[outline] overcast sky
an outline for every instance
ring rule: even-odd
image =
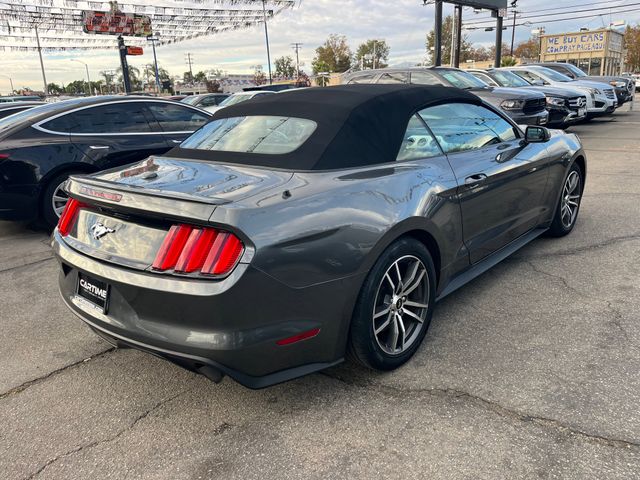
[[[315,48],[323,42],[330,33],[345,34],[353,50],[364,40],[372,38],[385,39],[391,48],[389,64],[422,61],[425,57],[425,35],[434,25],[434,5],[423,6],[421,0],[302,0],[298,6],[269,21],[269,30],[272,59],[284,55],[292,55],[291,42],[303,42],[300,58],[309,73]],[[160,47],[157,51],[159,64],[173,75],[180,75],[186,70],[185,53],[190,51],[194,56],[193,72],[213,68],[220,68],[231,73],[249,73],[252,65],[261,64],[266,67],[266,57],[262,24],[251,28]],[[84,66],[69,59],[76,58],[88,63],[92,80],[99,78],[99,71],[119,67],[117,50],[46,53],[44,59],[48,82],[65,83],[85,77]],[[4,75],[11,75],[15,88],[28,87],[38,90],[43,88],[37,52],[5,52],[0,54],[0,68]],[[518,0],[518,10],[529,16],[543,9],[566,7],[568,13],[584,16],[595,12],[580,11],[603,5],[613,6],[637,3],[630,0],[607,0],[593,6],[596,0]],[[546,31],[552,33],[577,30],[581,27],[596,28],[608,25],[610,21],[624,20],[632,24],[640,22],[640,12],[591,17],[577,20],[545,23]],[[467,31],[470,42],[489,46],[493,43],[495,32]],[[153,61],[150,47],[145,49],[145,55],[130,58],[130,64],[140,67]],[[477,14],[465,7],[463,22],[473,22],[488,15],[487,10]],[[533,25],[516,27],[516,42],[529,38]],[[0,76],[0,92],[8,93],[8,80]],[[504,42],[510,42],[511,29],[504,31]],[[445,4],[445,15],[452,12],[454,6]],[[544,13],[558,13],[559,9],[554,11]]]

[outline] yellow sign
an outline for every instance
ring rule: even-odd
[[[545,53],[550,54],[571,53],[605,51],[605,32],[585,32],[583,33],[565,34],[546,37],[546,46]]]

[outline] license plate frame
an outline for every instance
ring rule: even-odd
[[[105,315],[108,311],[110,296],[110,285],[106,282],[97,279],[82,272],[78,272],[76,290],[76,294],[85,301]]]
[[[579,108],[578,111],[578,116],[581,117],[586,116],[587,112],[586,108]]]

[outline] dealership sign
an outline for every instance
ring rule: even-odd
[[[130,13],[126,13],[116,10],[111,12],[93,11],[83,11],[83,30],[85,33],[96,34],[117,35],[141,37],[146,37],[152,35],[151,18],[148,16]]]
[[[604,32],[581,33],[566,34],[550,36],[546,37],[546,48],[545,52],[548,54],[571,53],[589,52],[604,51],[606,46],[605,41],[605,36]]]

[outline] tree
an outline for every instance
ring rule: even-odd
[[[207,92],[210,93],[215,93],[222,92],[221,88],[220,87],[220,83],[216,80],[211,80],[208,79],[204,81],[207,88]]]
[[[195,83],[205,83],[207,79],[207,75],[204,71],[200,71],[196,73],[193,78]]]
[[[451,42],[453,22],[453,16],[448,16],[443,20],[442,33],[442,65],[451,64]],[[472,59],[472,54],[473,50],[471,44],[468,40],[468,35],[464,34],[461,36],[460,55],[460,62],[463,63],[467,60]],[[427,53],[431,59],[431,63],[433,63],[435,57],[434,53],[435,43],[435,31],[431,30],[427,35],[426,45]]]
[[[316,54],[312,63],[313,73],[316,74],[320,72],[332,72],[341,73],[347,71],[351,66],[351,60],[352,54],[344,35],[331,34],[322,46],[316,47]]]
[[[640,70],[640,25],[627,26],[625,33],[624,42],[626,53],[626,59],[627,69],[632,72],[636,72]]]
[[[191,71],[187,71],[183,73],[183,83],[188,84],[192,84],[194,81],[194,77]]]
[[[266,77],[262,69],[262,66],[258,65],[256,65],[254,71],[254,84],[258,86],[265,84],[266,84]]]
[[[514,66],[518,63],[515,57],[507,56],[503,56],[501,60],[501,66],[504,67]]]
[[[49,83],[47,86],[47,90],[49,94],[57,95],[61,93],[64,93],[64,88],[55,83]]]
[[[290,56],[283,56],[275,59],[275,76],[277,77],[289,79],[296,76],[296,68],[294,64],[293,58]]]
[[[142,83],[140,79],[140,70],[136,67],[129,65],[128,67],[129,73],[129,77],[132,89],[133,90],[140,90]],[[116,70],[118,77],[118,82],[123,83],[124,81],[122,73],[122,67],[118,67]]]
[[[371,68],[384,68],[388,66],[386,62],[388,59],[390,49],[385,40],[381,40],[371,39],[359,45],[356,51],[355,57],[357,64],[365,67],[369,66]]]
[[[536,37],[532,37],[526,41],[521,42],[516,45],[514,49],[514,56],[519,58],[530,59],[538,59],[540,52],[540,39]]]
[[[470,50],[471,60],[480,61],[487,61],[491,59],[491,57],[489,51],[486,47],[481,45],[480,47],[476,48],[471,48]]]

